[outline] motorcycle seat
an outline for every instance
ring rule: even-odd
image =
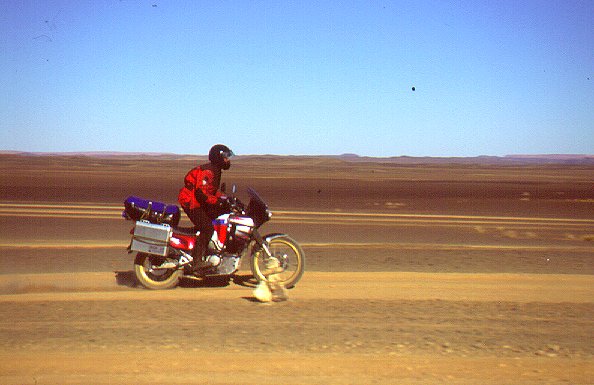
[[[182,235],[194,236],[196,235],[197,229],[194,227],[174,227],[173,229],[174,233],[176,233]]]

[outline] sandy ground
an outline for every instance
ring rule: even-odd
[[[230,287],[211,288],[189,283],[175,290],[156,292],[126,288],[124,276],[118,284],[112,273],[46,274],[2,277],[0,286],[21,293],[0,295],[2,319],[13,321],[0,326],[3,343],[0,364],[3,383],[267,383],[271,384],[332,383],[589,383],[592,377],[592,290],[594,278],[588,275],[390,273],[368,272],[356,273],[310,272],[298,288],[292,291],[290,302],[269,305],[253,302],[250,276],[242,273]]]
[[[118,217],[122,201],[130,193],[174,203],[180,180],[193,160],[133,159],[100,159],[57,157],[23,158],[5,155],[0,158],[0,312],[0,383],[5,384],[374,384],[593,384],[594,378],[594,168],[586,166],[395,165],[378,163],[360,164],[310,159],[239,159],[225,178],[230,183],[255,186],[276,213],[263,232],[286,231],[303,245],[307,255],[307,273],[290,293],[290,301],[268,305],[255,302],[252,293],[254,282],[244,269],[228,286],[219,287],[197,280],[184,280],[176,290],[156,292],[136,287],[131,273],[132,257],[125,253],[131,224]]]

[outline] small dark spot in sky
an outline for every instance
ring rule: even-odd
[[[57,13],[51,19],[44,19],[44,22],[46,26],[49,30],[53,31],[57,29],[57,25],[56,22],[61,13],[62,9],[59,9]]]
[[[412,90],[413,91],[417,90],[416,89],[413,85]]]
[[[152,4],[152,7],[156,8],[157,6],[157,4]]]

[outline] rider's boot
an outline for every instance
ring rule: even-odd
[[[192,251],[192,255],[193,261],[192,263],[194,272],[197,272],[211,265],[208,262],[204,260],[205,248],[200,246],[199,241],[199,239],[197,239],[195,245],[194,249]]]

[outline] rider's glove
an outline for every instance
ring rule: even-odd
[[[229,211],[231,208],[230,202],[229,201],[226,196],[222,196],[217,199],[217,206],[223,210],[225,211]]]

